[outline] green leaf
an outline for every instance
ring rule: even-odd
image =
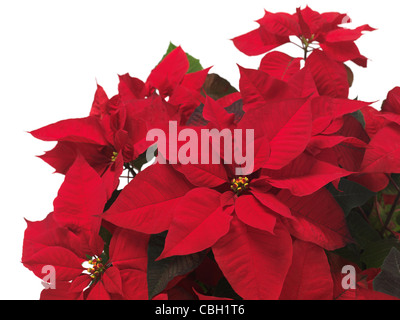
[[[203,70],[203,68],[201,64],[200,65],[200,60],[195,58],[189,54],[187,53],[186,53],[189,63],[189,69],[187,73],[191,73]],[[170,43],[167,50],[167,51],[162,58],[160,62],[172,51],[178,47],[171,42]]]
[[[365,264],[367,268],[381,268],[385,259],[391,250],[393,248],[400,249],[400,242],[396,239],[384,239],[379,241],[370,243],[365,247],[363,252],[361,255],[361,259]]]
[[[351,112],[351,116],[352,116],[358,120],[361,124],[364,129],[365,129],[366,123],[363,115],[361,111],[359,110],[356,111],[352,113]]]
[[[163,251],[167,232],[159,233],[150,237],[148,248],[148,266],[147,270],[148,290],[149,299],[151,299],[165,289],[170,281],[174,279],[175,277],[186,274],[192,271],[200,265],[206,255],[205,251],[193,254],[182,256],[176,256],[170,257],[157,261],[155,261]]]
[[[383,263],[381,268],[381,272],[374,278],[373,284],[374,290],[400,298],[400,251],[393,247],[385,259]]]
[[[341,179],[339,185],[339,191],[331,184],[328,185],[327,188],[342,208],[346,216],[349,214],[352,209],[363,205],[376,194],[363,186],[355,182],[345,179]]]
[[[109,247],[112,236],[111,232],[104,227],[102,225],[100,228],[99,234],[102,239],[103,239],[104,243],[104,251],[102,254],[102,258],[104,262],[108,261],[109,257]]]
[[[360,267],[362,267],[362,263],[360,257],[360,247],[353,243],[349,243],[351,244],[348,244],[344,247],[333,251],[333,253],[345,259],[354,263]]]
[[[374,243],[381,240],[379,233],[370,225],[368,223],[358,212],[353,211],[348,215],[347,219],[347,224],[350,232],[352,236],[360,247],[364,248],[368,246],[372,243]]]

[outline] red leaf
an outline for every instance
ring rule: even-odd
[[[291,97],[287,83],[283,81],[279,80],[260,70],[247,69],[239,66],[240,74],[240,80],[239,85],[243,100],[244,107],[243,107],[246,112],[251,109],[262,107],[274,100],[282,100]]]
[[[108,268],[107,268],[105,272],[102,274],[102,278],[101,279],[103,283],[105,289],[108,293],[113,294],[117,294],[122,295],[122,285],[121,276],[119,271],[117,267],[112,266]]]
[[[263,191],[259,188],[253,188],[250,184],[251,190],[250,188],[251,192],[255,197],[259,201],[266,207],[270,209],[276,213],[279,214],[284,217],[289,218],[291,217],[291,212],[289,208],[283,203],[279,200],[277,198],[274,194]]]
[[[364,25],[352,30],[352,29],[343,28],[337,29],[331,31],[326,34],[325,41],[330,42],[354,41],[361,37],[363,31],[372,31],[376,30],[368,25]]]
[[[233,123],[235,115],[233,114],[229,114],[218,102],[213,100],[212,98],[206,97],[206,99],[203,110],[203,117],[207,120],[212,123],[213,127],[214,127],[221,131],[223,129],[231,127]]]
[[[41,294],[40,295],[40,300],[78,300],[82,297],[81,296],[79,292],[77,293],[70,290],[72,284],[68,281],[56,281],[56,285],[54,289],[53,288],[47,289],[42,290]]]
[[[290,266],[292,257],[292,240],[287,230],[279,222],[275,228],[275,235],[247,226],[235,217],[232,221],[229,233],[219,240],[212,248],[216,260],[220,268],[228,281],[237,294],[244,299],[255,300],[261,300],[278,299],[286,276]]]
[[[340,62],[345,62],[351,60],[366,58],[361,55],[358,48],[354,42],[348,41],[346,42],[340,42],[330,43],[328,42],[320,44],[321,48],[327,56],[333,60]]]
[[[271,50],[285,43],[289,42],[289,37],[278,36],[268,32],[265,28],[259,26],[259,28],[237,37],[233,38],[232,40],[237,49],[247,55],[252,56],[259,55]]]
[[[300,27],[296,20],[292,15],[285,13],[281,12],[277,13],[271,13],[266,11],[264,17],[258,20],[257,22],[270,33],[281,36],[291,36],[293,35],[298,36],[301,32]]]
[[[228,179],[226,171],[222,163],[212,164],[210,160],[210,164],[186,164],[182,165],[182,164],[173,165],[175,169],[181,173],[186,177],[189,182],[196,186],[201,187],[216,187],[222,184],[227,183]],[[221,162],[223,161],[221,158]]]
[[[320,95],[325,95],[330,96],[336,98],[347,98],[349,91],[349,86],[347,78],[347,72],[344,65],[329,58],[326,54],[319,50],[314,50],[310,56],[306,59],[306,65],[310,70],[313,75],[316,84]]]
[[[280,80],[286,81],[297,72],[300,70],[300,64],[301,58],[293,58],[286,54],[278,51],[274,51],[265,55],[261,61],[259,69]]]
[[[67,281],[72,280],[80,275],[84,271],[82,264],[85,260],[77,256],[71,251],[65,248],[57,246],[53,246],[51,247],[46,247],[40,250],[23,261],[24,266],[31,270],[34,274],[40,278],[43,278],[42,267],[51,265],[50,266],[54,267],[56,279],[60,281]]]
[[[148,300],[147,274],[142,271],[131,269],[127,269],[125,270],[121,270],[122,288],[124,295],[124,299],[129,300]]]
[[[95,116],[101,119],[106,112],[106,105],[109,100],[106,93],[103,88],[99,85],[97,83],[97,90],[96,90],[94,99],[90,113],[90,116]]]
[[[147,268],[147,262],[148,258],[147,251],[149,235],[122,228],[119,228],[113,232],[109,247],[110,258],[108,259],[113,263],[111,264],[120,270],[127,269],[134,269],[146,272]]]
[[[360,172],[365,173],[400,173],[400,126],[393,123],[381,129],[371,140],[365,153]]]
[[[291,113],[286,113],[282,118],[286,116],[287,121],[280,129],[279,131],[270,142],[271,153],[268,161],[264,166],[265,168],[274,169],[279,169],[286,165],[293,159],[304,151],[311,137],[312,127],[312,117],[310,105],[307,101],[303,106],[298,109],[291,117],[287,117]],[[286,112],[282,108],[279,112]]]
[[[281,295],[279,300],[332,300],[333,296],[333,281],[331,276],[330,267],[324,249],[321,248],[311,243],[299,240],[295,240],[293,244],[293,254],[292,263],[284,283]]]
[[[98,118],[94,116],[88,116],[90,117],[62,120],[60,121],[30,132],[35,138],[46,141],[65,141],[89,143],[93,143],[101,145],[109,145],[109,144],[104,135],[104,131]]]
[[[226,213],[220,205],[220,200],[221,194],[215,190],[204,188],[197,188],[190,191],[182,198],[177,206],[176,206],[166,240],[164,250],[158,259],[162,259],[170,256],[179,255],[186,255],[202,251],[210,247],[228,232],[232,217]]]
[[[125,105],[136,99],[143,99],[144,97],[145,84],[139,79],[132,77],[127,73],[123,75],[119,75],[119,77],[118,92],[122,102]]]
[[[300,196],[310,195],[330,182],[348,175],[352,173],[343,169],[325,162],[317,160],[313,157],[305,153],[293,160],[289,165],[288,165],[279,170],[271,170],[263,169],[260,176],[265,179],[268,183],[277,188],[290,190],[293,195]]]
[[[244,223],[249,226],[274,234],[274,229],[276,222],[276,218],[271,210],[270,210],[255,199],[253,195],[241,195],[236,199],[235,204],[235,211],[239,219]]]
[[[106,290],[102,282],[100,281],[98,282],[92,286],[88,294],[87,299],[88,300],[111,300],[111,298],[109,294]]]
[[[254,126],[266,127],[265,135],[270,142],[270,148],[271,152],[267,162],[262,166],[271,169],[279,169],[286,165],[304,151],[308,143],[311,136],[312,124],[312,117],[310,105],[305,99],[292,99],[279,102],[270,103],[262,108],[253,109],[246,112],[241,121],[241,125],[245,127],[244,123]]]
[[[181,82],[189,68],[189,63],[186,54],[180,46],[173,50],[153,69],[148,78],[145,85],[155,88],[159,90],[160,95],[164,97],[170,95],[175,87]]]
[[[105,187],[102,180],[98,174],[85,160],[79,153],[77,158],[68,171],[62,184],[54,201],[54,218],[63,225],[68,226],[80,226],[91,229],[100,227],[100,220],[99,216],[103,211],[105,205],[108,199]]]
[[[311,37],[311,33],[312,34],[309,26],[303,17],[303,12],[306,13],[306,10],[309,9],[307,5],[306,9],[301,10],[300,8],[296,8],[296,14],[293,16],[297,16],[297,18],[302,35],[307,39],[308,39]],[[307,15],[306,16],[307,18]]]
[[[400,87],[396,87],[394,88],[388,92],[386,99],[383,103],[381,108],[383,112],[387,112],[394,113],[398,115],[400,115]]]
[[[173,169],[170,165],[162,164],[155,164],[138,174],[122,191],[109,210],[104,213],[102,217],[106,220],[118,226],[137,231],[152,234],[159,233],[168,229],[174,208],[180,198],[186,194],[193,186],[185,179],[183,175]]]
[[[343,247],[348,243],[353,241],[347,228],[344,212],[336,201],[326,188],[322,188],[309,196],[299,197],[292,196],[289,191],[281,191],[278,195],[278,199],[286,204],[291,210],[294,219],[283,219],[284,223],[292,235],[301,240],[311,242],[328,250],[335,250]]]

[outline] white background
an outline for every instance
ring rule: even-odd
[[[20,264],[23,235],[26,224],[24,220],[42,220],[52,209],[52,202],[64,177],[53,173],[53,169],[36,156],[52,148],[55,144],[37,141],[26,132],[62,119],[87,116],[92,102],[97,80],[111,97],[117,92],[118,74],[127,73],[144,80],[162,56],[171,41],[199,59],[203,67],[214,66],[210,71],[220,74],[237,87],[239,75],[236,63],[246,67],[257,67],[261,57],[248,57],[236,50],[229,39],[254,29],[258,26],[254,21],[262,17],[265,9],[272,12],[295,12],[295,7],[308,5],[315,11],[337,11],[350,14],[354,27],[367,23],[379,30],[367,34],[357,42],[362,53],[370,58],[368,69],[363,69],[354,65],[355,80],[350,97],[366,101],[378,101],[375,106],[379,106],[389,90],[400,83],[399,45],[400,25],[398,1],[361,1],[347,0],[317,1],[221,0],[181,1],[175,0],[85,1],[0,0],[0,137],[1,141],[0,162],[0,260],[0,299],[38,299],[42,288],[40,280]]]

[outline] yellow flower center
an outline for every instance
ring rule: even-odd
[[[113,155],[111,157],[111,161],[114,162],[115,162],[116,158],[117,158],[118,154],[117,152],[113,152]]]
[[[87,272],[88,270],[90,276],[92,279],[96,279],[100,277],[103,272],[105,271],[106,267],[103,265],[102,260],[101,258],[95,258],[88,261],[88,263],[92,266],[87,269]]]
[[[247,189],[248,189],[249,183],[249,179],[246,177],[239,177],[234,179],[233,179],[231,183],[231,187],[232,191],[236,193],[238,195],[240,194]]]

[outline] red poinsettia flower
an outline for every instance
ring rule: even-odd
[[[68,299],[106,300],[113,299],[147,299],[147,282],[146,277],[148,236],[124,229],[119,229],[114,232],[109,249],[109,258],[104,252],[104,240],[98,235],[76,227],[74,231],[57,223],[54,213],[50,213],[44,220],[36,222],[29,222],[25,233],[23,249],[22,263],[38,277],[43,278],[44,275],[42,271],[44,266],[50,266],[54,268],[56,281],[55,288],[44,289],[41,295],[42,299]]]
[[[218,264],[228,281],[239,295],[248,299],[278,299],[285,278],[291,264],[292,254],[292,243],[291,234],[306,241],[310,241],[330,250],[344,246],[350,238],[345,225],[343,212],[328,191],[321,188],[329,182],[348,173],[344,170],[340,171],[328,164],[322,164],[315,169],[304,165],[308,159],[306,158],[291,166],[285,174],[285,168],[273,177],[273,170],[261,169],[269,163],[268,140],[259,133],[266,130],[255,130],[254,147],[256,157],[253,172],[246,176],[236,176],[232,165],[221,164],[155,164],[136,176],[135,180],[126,186],[110,209],[103,214],[104,219],[116,225],[142,232],[154,234],[168,229],[164,250],[158,260],[176,255],[187,255],[211,248]],[[204,107],[205,114],[209,126],[232,125],[232,115],[219,108],[217,103],[209,99]],[[320,216],[319,204],[322,200],[324,204],[329,203],[330,212]],[[248,123],[244,114],[243,120],[233,127],[244,129]],[[288,191],[279,191],[280,189],[290,190],[295,194],[313,194],[305,197],[296,197]],[[151,181],[155,191],[141,189],[144,184],[149,186]],[[253,129],[258,123],[251,121]],[[305,104],[295,104],[297,109]],[[297,179],[292,177],[297,171]]]
[[[367,25],[361,26],[355,29],[350,29],[344,28],[338,25],[350,22],[349,17],[345,14],[335,12],[323,13],[321,14],[307,7],[303,9],[298,8],[295,14],[280,13],[273,13],[266,11],[264,17],[258,20],[260,27],[248,33],[233,39],[234,44],[239,50],[248,55],[258,55],[269,51],[285,43],[291,42],[290,36],[297,37],[305,51],[305,56],[307,55],[307,51],[315,45],[319,45],[326,55],[331,59],[336,61],[343,62],[351,60],[357,64],[365,67],[368,59],[361,55],[354,41],[361,37],[363,31],[371,31],[376,30]],[[298,65],[298,59],[292,63]],[[286,58],[280,54],[279,59]]]

